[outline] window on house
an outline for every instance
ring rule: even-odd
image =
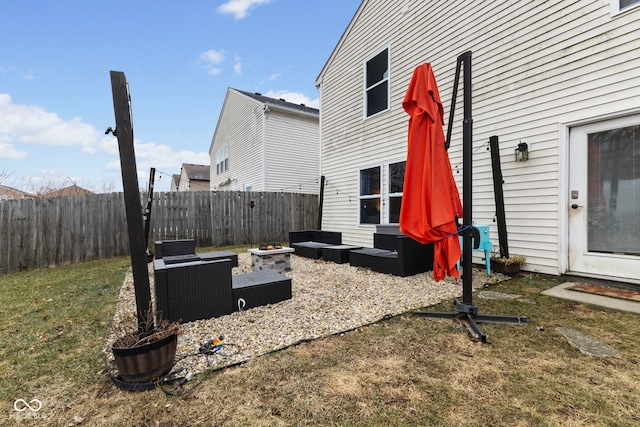
[[[373,167],[366,169],[360,170],[360,188],[359,197],[360,219],[360,224],[380,224],[381,200],[381,167]]]
[[[640,3],[640,0],[620,0],[620,9],[623,9],[630,6]]]
[[[637,164],[640,157],[640,125],[636,125],[597,132],[588,134],[587,183],[587,227],[588,251],[592,252],[640,255],[640,240],[637,233],[640,228],[640,203],[635,195],[640,194],[640,169]]]
[[[612,16],[624,11],[632,7],[640,5],[640,0],[611,0],[610,7],[610,13]]]
[[[389,171],[388,175],[389,179],[388,187],[389,189],[389,223],[399,223],[400,210],[401,206],[403,189],[405,171],[406,161],[394,163],[389,164]]]
[[[227,171],[228,171],[228,145],[225,145],[224,147],[216,152],[216,174],[219,175]]]
[[[385,49],[366,62],[365,73],[365,100],[366,116],[368,117],[385,110],[389,109],[389,48]]]

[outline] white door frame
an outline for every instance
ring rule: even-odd
[[[558,270],[559,274],[569,274],[582,275],[579,273],[568,271],[569,265],[569,214],[570,188],[569,171],[570,163],[569,153],[570,131],[571,128],[615,119],[640,114],[640,108],[635,108],[603,115],[591,117],[579,120],[570,120],[562,121],[559,125],[559,185],[560,193],[558,199],[559,203],[558,208],[559,228],[560,232],[558,238],[559,249]],[[616,277],[600,276],[589,273],[589,277],[609,279],[616,280]],[[625,282],[640,284],[640,279],[637,280],[625,278]]]

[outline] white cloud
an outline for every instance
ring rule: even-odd
[[[309,107],[315,108],[319,108],[319,98],[312,99],[304,94],[297,92],[292,92],[284,90],[276,91],[271,90],[266,93],[263,93],[265,96],[277,99],[285,99],[285,101],[297,104],[303,104]]]
[[[147,171],[154,166],[156,169],[179,170],[183,163],[188,163],[206,165],[210,164],[209,154],[205,152],[198,153],[193,151],[185,150],[176,152],[169,146],[165,144],[148,143],[135,139],[134,147],[138,172]],[[107,164],[107,169],[120,170],[120,160],[113,160]]]
[[[4,146],[3,151],[10,152],[14,154],[23,152],[14,147],[18,144],[58,146],[81,146],[83,151],[92,153],[97,151],[101,144],[101,138],[103,134],[90,125],[83,122],[81,118],[77,117],[67,120],[60,118],[57,114],[48,112],[41,107],[12,103],[11,97],[7,94],[0,94],[0,139]],[[9,151],[8,146],[14,149]]]
[[[238,75],[242,74],[242,64],[241,57],[237,56],[233,59],[235,60],[234,69],[235,74]]]
[[[29,153],[26,147],[40,145],[66,147],[78,146],[83,151],[89,153],[104,153],[113,159],[105,165],[107,169],[120,171],[119,151],[117,138],[99,131],[79,118],[64,120],[55,113],[51,113],[40,107],[12,103],[11,97],[7,94],[0,93],[0,157],[19,160],[27,158]],[[180,170],[182,163],[188,163],[208,165],[210,161],[208,152],[197,152],[185,150],[176,152],[168,145],[143,142],[136,139],[134,143],[138,173],[141,187],[146,184],[150,167],[168,171]],[[66,181],[81,182],[79,178],[72,177],[63,171],[49,168],[24,181],[36,189],[40,184]],[[87,188],[92,186],[84,183]]]
[[[204,64],[205,69],[206,69],[208,74],[214,75],[218,75],[222,70],[221,68],[216,66],[224,62],[225,58],[225,52],[222,50],[211,49],[202,53],[199,58],[200,62]]]
[[[56,168],[41,169],[38,176],[33,176],[27,178],[29,188],[33,191],[35,191],[44,187],[59,188],[68,185],[75,184],[84,187],[88,187],[88,184],[80,177],[69,176],[66,171]]]
[[[270,81],[273,81],[283,76],[281,75],[283,74],[275,73],[274,73],[261,81],[260,84],[264,84]]]
[[[200,60],[206,63],[211,64],[219,64],[223,62],[225,58],[225,54],[223,50],[210,49],[209,51],[203,52],[200,56]]]
[[[136,165],[139,181],[141,186],[148,181],[148,175],[151,167],[156,168],[156,179],[158,179],[158,171],[179,171],[183,163],[206,165],[210,165],[210,158],[208,152],[197,152],[186,150],[176,152],[169,146],[164,144],[148,143],[135,139],[134,143],[134,147],[136,159]],[[116,170],[120,171],[120,160],[115,160],[107,163],[107,169]]]
[[[272,0],[229,0],[218,7],[217,10],[219,13],[226,14],[233,14],[236,20],[242,19],[248,15],[248,11],[253,7],[262,4],[267,4]]]
[[[34,80],[35,76],[32,70],[28,69],[29,70],[25,70],[12,66],[0,66],[0,74],[18,74],[22,79],[27,80]]]
[[[27,152],[16,149],[12,144],[4,143],[0,142],[0,158],[23,159],[27,157]]]

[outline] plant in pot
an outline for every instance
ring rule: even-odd
[[[164,320],[154,323],[151,310],[147,310],[145,319],[137,323],[138,329],[132,329],[128,322],[122,321],[112,327],[116,337],[111,346],[115,363],[119,376],[115,378],[126,383],[146,383],[155,381],[169,372],[173,365],[177,347],[177,338],[180,328],[179,323]]]
[[[526,263],[526,258],[521,255],[513,255],[506,257],[502,257],[496,254],[492,254],[490,260],[492,272],[493,271],[497,273],[510,274],[517,274],[520,270],[521,266]]]

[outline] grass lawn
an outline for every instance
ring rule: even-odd
[[[523,300],[474,300],[482,314],[526,315],[530,323],[525,326],[483,324],[490,340],[486,345],[472,340],[458,321],[426,319],[408,313],[349,332],[308,342],[252,360],[246,364],[210,373],[194,390],[181,397],[168,396],[160,389],[141,392],[126,392],[114,387],[107,376],[104,346],[118,291],[130,263],[127,257],[0,276],[0,304],[3,319],[0,328],[0,396],[4,413],[0,415],[0,425],[36,425],[175,426],[193,425],[288,426],[311,425],[366,426],[628,426],[640,425],[640,341],[637,336],[639,315],[611,311],[543,296],[539,293],[562,282],[558,277],[525,274],[489,287],[493,291],[522,294]],[[567,343],[556,327],[574,328],[618,349],[621,355],[609,358],[588,357]],[[15,411],[16,400],[42,404],[40,411]],[[428,310],[451,311],[449,301]]]

